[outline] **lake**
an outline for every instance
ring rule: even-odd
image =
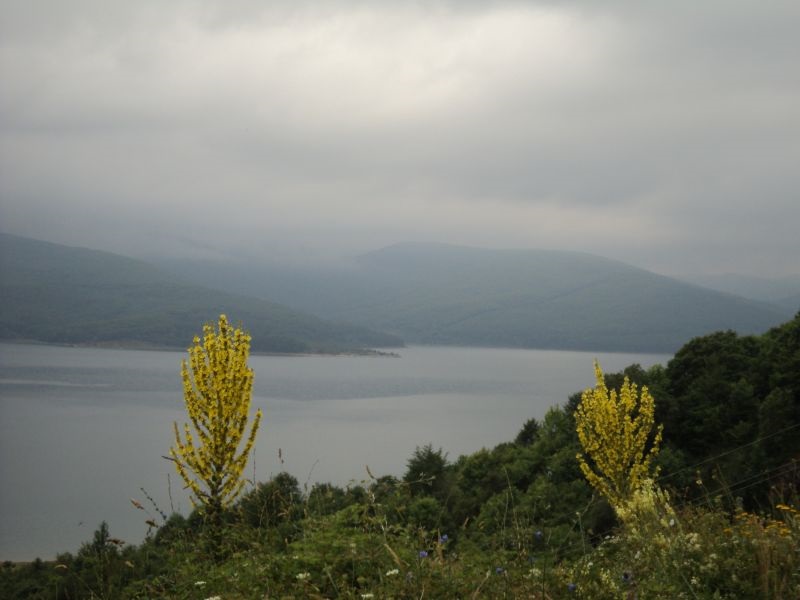
[[[369,356],[252,356],[249,363],[255,371],[253,410],[259,406],[264,414],[255,453],[246,475],[260,481],[286,470],[304,485],[327,481],[343,485],[367,479],[366,466],[376,475],[402,475],[414,448],[430,443],[447,452],[450,459],[513,439],[527,418],[542,418],[549,407],[565,403],[569,395],[593,384],[592,361],[597,357],[606,372],[617,371],[634,362],[646,367],[669,361],[669,355],[441,347],[412,347],[399,350],[400,358]],[[48,559],[63,551],[76,551],[103,519],[109,523],[111,535],[136,544],[146,535],[145,514],[131,506],[131,497],[149,506],[140,488],[144,488],[162,510],[189,513],[191,506],[172,465],[164,458],[173,442],[172,423],[185,421],[178,367],[185,353],[0,344],[0,560]]]

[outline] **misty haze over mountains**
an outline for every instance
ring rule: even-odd
[[[215,321],[221,313],[228,313],[235,323],[244,323],[253,338],[253,351],[298,353],[356,351],[368,346],[394,346],[402,344],[400,339],[358,327],[326,321],[266,300],[243,296],[234,289],[229,292],[191,284],[145,262],[101,251],[69,247],[0,233],[0,338],[54,343],[185,348],[199,331],[202,323]]]
[[[614,344],[674,346],[684,321],[688,334],[714,326],[762,327],[770,318],[739,321],[747,311],[792,313],[800,301],[800,205],[797,201],[800,80],[786,75],[797,69],[799,3],[717,5],[713,3],[559,2],[315,3],[235,2],[214,0],[47,3],[47,10],[31,2],[8,0],[0,4],[2,86],[0,90],[0,222],[6,233],[118,253],[173,268],[202,285],[278,301],[328,317],[351,319],[400,332],[409,339],[453,343],[605,345],[623,324],[638,331],[636,341],[614,336]],[[403,251],[377,251],[402,240],[490,248],[550,248],[553,264],[563,263],[563,279],[549,273],[541,255],[512,256],[509,251],[470,254],[476,271],[446,270],[440,248],[430,266]],[[779,307],[747,305],[710,296],[653,275],[690,276],[690,282]],[[592,255],[635,264],[638,272],[593,259]],[[313,266],[354,256],[364,257],[338,268]],[[594,330],[599,318],[610,324],[607,331]],[[586,308],[590,292],[597,307]]]
[[[798,307],[787,307],[714,291],[591,254],[548,250],[494,250],[439,244],[397,244],[356,257],[350,263],[325,267],[290,268],[253,262],[163,261],[163,267],[192,280],[225,289],[233,286],[247,294],[268,298],[326,318],[345,321],[398,335],[408,343],[544,348],[662,351],[674,351],[688,338],[721,329],[735,329],[743,333],[760,332],[790,317]]]
[[[800,275],[772,278],[753,276],[731,273],[713,275],[695,276],[686,276],[682,278],[691,283],[755,300],[766,302],[779,306],[791,311],[796,311],[800,305]]]
[[[793,77],[800,53],[799,2],[644,2],[527,1],[396,3],[218,0],[110,2],[6,0],[0,4],[0,222],[7,233],[148,258],[181,253],[185,257],[357,255],[401,241],[442,242],[483,247],[537,247],[580,251],[624,261],[666,275],[728,272],[771,277],[799,275],[800,251],[797,155],[800,141],[800,78]]]
[[[615,261],[584,253],[544,250],[492,250],[437,244],[399,244],[361,255],[348,264],[322,267],[283,267],[261,263],[163,260],[160,269],[138,260],[103,252],[73,248],[2,234],[0,334],[3,338],[74,343],[143,343],[176,347],[186,345],[201,323],[224,311],[252,332],[255,349],[280,352],[339,351],[344,349],[396,345],[400,343],[565,349],[671,352],[692,337],[730,328],[744,334],[762,332],[792,316],[797,307],[770,304],[696,286]]]

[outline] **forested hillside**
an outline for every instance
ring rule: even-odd
[[[326,318],[334,318],[397,334],[409,343],[596,350],[674,352],[689,338],[727,328],[743,333],[760,333],[792,316],[796,311],[696,286],[615,261],[583,253],[541,250],[494,250],[434,244],[399,244],[360,256],[352,263],[335,267],[289,268],[251,262],[246,264],[178,261],[166,262],[164,267],[198,282],[204,278],[223,289],[237,289],[276,300]]]
[[[722,274],[720,275],[698,275],[682,278],[687,281],[705,287],[751,299],[767,302],[772,304],[785,307],[793,311],[800,310],[800,276],[789,276],[772,278],[731,274]]]
[[[199,323],[214,321],[225,312],[233,322],[245,322],[253,336],[255,351],[284,352],[346,351],[372,346],[394,346],[402,343],[397,337],[381,334],[362,327],[330,322],[265,300],[236,295],[189,283],[141,261],[109,253],[48,243],[0,233],[0,339],[82,344],[142,345],[183,348],[191,341]]]

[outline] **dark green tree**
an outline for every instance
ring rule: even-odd
[[[447,454],[441,448],[434,450],[431,443],[421,447],[417,447],[411,458],[407,462],[407,468],[403,480],[409,485],[412,495],[416,496],[423,495],[431,495],[442,503],[446,500],[449,489],[449,484]]]
[[[281,472],[270,481],[260,483],[252,490],[243,495],[238,504],[241,516],[245,523],[253,527],[274,527],[282,523],[299,520],[302,516],[302,498],[297,479],[289,473]]]
[[[516,444],[527,446],[533,443],[536,439],[539,433],[540,425],[534,417],[526,421],[514,440]]]

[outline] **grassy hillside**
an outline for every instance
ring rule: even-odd
[[[539,250],[492,250],[429,244],[400,244],[361,256],[351,265],[339,268],[294,270],[252,265],[243,266],[202,263],[172,263],[174,271],[193,278],[214,272],[226,286],[239,281],[248,286],[248,293],[269,297],[313,313],[395,333],[413,343],[573,349],[672,352],[687,339],[721,329],[732,329],[742,333],[760,333],[790,317],[792,311],[671,279],[623,263],[581,253]]]
[[[203,322],[216,320],[219,314],[226,313],[235,324],[241,322],[252,335],[254,351],[294,352],[335,351],[373,346],[391,346],[401,343],[398,338],[374,332],[362,327],[332,323],[265,300],[240,296],[187,283],[144,262],[104,252],[65,246],[0,234],[0,338],[33,340],[52,343],[139,344],[185,348]]]

